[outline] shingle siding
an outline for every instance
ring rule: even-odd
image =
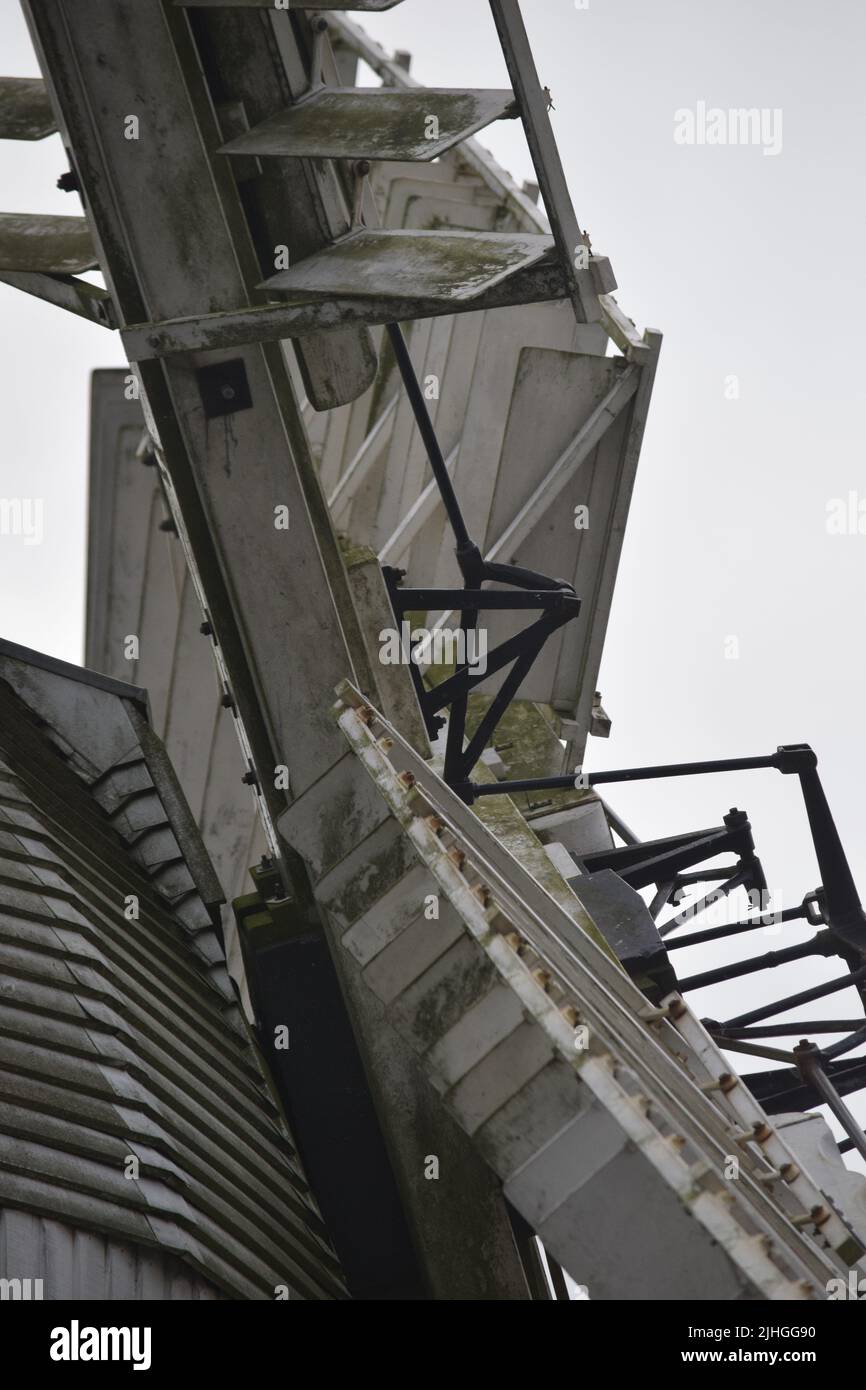
[[[56,713],[64,676],[46,672],[52,699],[39,700],[27,662],[5,660],[0,652],[0,672],[42,706],[36,713],[0,678],[0,1207],[16,1232],[13,1267],[8,1236],[0,1244],[0,1277],[43,1277],[47,1297],[80,1297],[76,1261],[54,1264],[45,1229],[88,1232],[103,1245],[81,1236],[92,1284],[99,1248],[104,1250],[103,1286],[114,1278],[108,1265],[121,1269],[123,1286],[163,1290],[139,1296],[273,1298],[283,1286],[294,1299],[344,1298],[340,1272],[225,968],[213,901],[205,904],[187,861],[197,855],[181,806],[166,807],[153,777],[164,780],[141,726],[141,706],[105,691],[105,714],[127,718],[139,745],[103,769],[92,748],[74,749],[75,700],[66,727]],[[190,1293],[173,1295],[181,1267],[186,1269]],[[194,872],[207,890],[213,886],[200,862]],[[125,905],[136,897],[139,919],[127,919]],[[86,779],[71,764],[89,768]]]

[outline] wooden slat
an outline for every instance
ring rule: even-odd
[[[302,16],[293,22],[272,7],[270,15],[243,10],[229,10],[197,17],[207,29],[209,61],[218,71],[222,98],[217,109],[220,131],[215,146],[272,117],[306,94],[310,81],[308,64],[295,38],[295,26],[307,27]],[[267,161],[251,167],[259,172],[247,179],[244,192],[259,248],[288,244],[292,262],[345,234],[351,222],[339,174],[333,163]],[[318,411],[334,408],[359,396],[375,377],[376,359],[367,329],[361,323],[292,343],[308,399]],[[230,181],[234,175],[250,175],[250,167],[232,170],[228,160],[216,160],[217,173]],[[324,68],[325,81],[336,82],[338,73],[326,45]]]
[[[222,712],[218,707],[216,674],[210,645],[200,632],[203,615],[196,591],[186,572],[184,578],[175,641],[163,739],[176,772],[182,783],[191,811],[198,822],[201,814],[216,721]]]
[[[439,376],[439,399],[436,403],[436,427],[441,445],[447,457],[454,455],[456,469],[461,438],[473,382],[479,343],[484,320],[484,314],[472,314],[446,321],[450,327],[450,335],[439,339],[439,361],[433,360],[428,371]],[[435,508],[414,539],[406,558],[412,574],[427,577],[435,573],[442,546],[454,551],[454,537],[441,508]],[[431,477],[428,459],[419,439],[416,446],[417,461],[413,475],[408,470],[404,490],[403,508],[408,512],[414,499],[409,489],[410,480],[416,495]]]
[[[86,219],[81,217],[9,213],[0,213],[0,271],[30,271],[51,274],[73,275],[96,267],[97,262]]]
[[[395,531],[380,550],[378,557],[380,563],[392,565],[401,560],[419,532],[437,508],[441,507],[441,497],[435,479],[430,479]],[[446,459],[446,465],[449,475],[453,473],[460,446],[454,448]]]
[[[598,670],[588,670],[587,639],[596,618],[601,574],[609,545],[621,545],[622,525],[611,535],[630,400],[639,388],[640,367],[622,365],[619,359],[527,347],[521,352],[482,547],[487,558],[525,566],[573,583],[584,604],[581,619],[550,639],[520,689],[519,698],[554,704],[563,711],[574,712],[588,690],[590,702]],[[518,615],[486,613],[481,618],[491,648],[524,626]],[[579,504],[589,505],[589,530],[575,530],[573,509]],[[490,693],[499,687],[501,676],[490,682]]]
[[[539,185],[567,280],[571,288],[574,307],[579,321],[596,322],[602,317],[596,290],[589,269],[577,269],[576,256],[583,239],[574,210],[548,114],[548,102],[538,75],[520,10],[519,0],[489,0],[515,94],[519,100],[523,122]]]
[[[474,140],[468,140],[460,149],[460,162],[484,183],[486,187],[507,211],[516,230],[547,232],[548,226],[542,210],[515,182],[509,174],[497,165],[490,153]],[[340,42],[366,63],[388,87],[413,88],[421,85],[350,17],[335,13],[330,20],[330,26]],[[388,225],[396,225],[387,218]]]
[[[427,88],[405,91],[324,87],[224,144],[220,153],[238,156],[430,161],[496,120],[516,114],[511,90]],[[432,134],[431,117],[436,119],[436,135]]]
[[[265,280],[264,288],[289,296],[307,296],[331,300],[373,296],[421,301],[465,302],[496,286],[521,269],[534,265],[553,247],[552,238],[531,234],[439,232],[415,232],[359,229],[328,248]]]
[[[141,606],[137,625],[129,630],[139,637],[140,659],[128,666],[134,673],[133,679],[151,692],[151,705],[154,727],[161,736],[164,730],[168,708],[168,698],[179,609],[170,554],[167,548],[175,539],[159,529],[159,523],[166,518],[166,509],[160,493],[154,490],[149,519],[137,518],[137,524],[147,529],[147,558],[140,595]]]
[[[5,271],[0,273],[2,282],[98,324],[103,327],[113,329],[117,327],[111,296],[107,291],[75,276],[28,271]]]
[[[337,521],[351,505],[358,490],[370,473],[380,461],[389,444],[398,406],[398,398],[393,395],[349,465],[342,475],[328,499],[329,505]]]
[[[573,349],[577,340],[603,338],[597,329],[577,328],[568,302],[558,305],[533,306],[518,317],[500,310],[486,313],[464,426],[455,483],[471,535],[482,537],[487,534],[491,506],[511,407],[510,403],[521,353],[525,347]],[[460,582],[452,547],[443,545],[434,579],[437,584]]]
[[[12,77],[0,77],[0,139],[39,140],[53,133],[57,129],[43,79]]]
[[[133,679],[128,663],[123,660],[122,636],[137,631],[149,533],[141,518],[149,516],[155,485],[153,470],[145,467],[135,455],[145,426],[140,402],[126,398],[127,369],[96,370],[91,377],[89,461],[90,477],[90,509],[88,527],[86,666],[119,679]]]

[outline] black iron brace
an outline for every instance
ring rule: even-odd
[[[457,648],[464,653],[452,676],[430,689],[426,688],[415,654],[410,654],[410,671],[429,737],[435,738],[446,723],[440,712],[450,706],[443,778],[469,804],[475,797],[470,775],[550,635],[579,615],[581,604],[572,585],[520,567],[486,561],[469,534],[400,326],[390,323],[387,330],[394,354],[456,543],[455,552],[464,584],[462,589],[402,588],[405,571],[388,566],[382,569],[399,631],[408,613],[439,611],[459,611]],[[479,614],[485,609],[513,612],[540,610],[541,617],[488,654],[484,671],[473,671],[467,655],[477,640]],[[508,666],[512,667],[470,739],[466,741],[466,723],[470,695],[478,686]],[[507,781],[497,785],[496,792],[507,793],[514,788]],[[485,583],[503,585],[505,589],[482,589]]]

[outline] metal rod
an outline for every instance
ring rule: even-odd
[[[640,843],[639,837],[631,829],[603,798],[599,798],[601,805],[610,827],[628,847]]]
[[[462,759],[462,774],[467,778],[479,760],[483,751],[531,668],[540,651],[540,646],[536,649],[530,649],[516,660],[474,733],[468,740]]]
[[[651,901],[649,907],[649,911],[654,921],[658,919],[659,914],[668,903],[674,886],[673,880],[669,880],[662,883]]]
[[[857,971],[770,1004],[766,1006],[728,1020],[721,1027],[732,1028],[758,1022],[794,1007],[859,984],[866,978],[866,967],[862,967]]]
[[[444,775],[446,782],[453,785],[467,775],[470,769],[465,769],[464,754],[464,744],[470,685],[467,674],[467,685],[455,695],[451,704],[446,740]],[[463,609],[460,615],[460,631],[464,633],[476,630],[478,619],[478,609]],[[464,666],[463,671],[468,673],[468,668]]]
[[[508,781],[491,784],[479,784],[472,787],[473,797],[509,794],[546,790],[562,790],[575,789],[576,776],[566,776]],[[586,785],[591,785],[591,778],[587,778]]]
[[[726,897],[752,879],[748,866],[737,869],[721,883],[719,887],[698,899],[664,923],[659,925],[659,934],[664,937],[668,935],[685,923],[677,920],[682,917],[684,912],[691,916],[700,915],[718,900],[718,894]]]
[[[864,1159],[866,1159],[866,1138],[859,1124],[826,1074],[821,1063],[821,1052],[811,1043],[802,1043],[795,1051],[795,1058],[801,1074],[806,1082],[816,1091],[829,1108],[846,1132],[852,1144]]]
[[[562,590],[561,586],[555,589],[537,590],[522,589],[508,592],[468,587],[461,589],[444,589],[422,587],[400,588],[398,592],[402,608],[406,611],[418,611],[441,607],[444,602],[450,603],[456,610],[471,604],[480,609],[514,611],[537,609],[554,611],[562,607],[563,599],[573,598],[573,591]]]
[[[430,463],[450,523],[455,536],[458,550],[472,548],[472,544],[462,513],[435,431],[423,394],[414,369],[405,339],[398,323],[387,324],[387,330],[397,363]]]
[[[737,978],[754,972],[774,968],[813,955],[825,955],[826,941],[816,947],[817,937],[811,940],[779,951],[771,952],[689,977],[679,982],[680,991],[699,989],[714,984]]]
[[[803,1081],[802,1075],[795,1071],[794,1076],[781,1070],[774,1070],[769,1072],[748,1074],[742,1078],[769,1114],[784,1111],[813,1109],[822,1103],[820,1093]],[[836,1063],[831,1079],[844,1096],[863,1089],[866,1084],[866,1059],[856,1058]]]
[[[538,655],[547,636],[576,616],[577,600],[567,600],[551,612],[545,613],[531,625],[507,639],[487,654],[485,671],[471,675],[466,665],[432,688],[428,694],[427,704],[431,709],[439,710],[452,703],[456,696],[469,693],[478,686],[522,656],[529,647],[534,647],[534,655]],[[515,783],[493,784],[493,792],[504,788],[514,790],[520,785]],[[531,782],[526,789],[532,790],[535,784]]]
[[[677,890],[690,886],[713,881],[725,881],[730,875],[732,869],[724,867],[691,871],[685,871],[677,875],[675,886]]]
[[[777,766],[777,754],[762,757],[722,760],[672,765],[663,765],[598,772],[586,774],[587,785],[591,787],[602,784],[733,771],[773,768]],[[476,797],[522,791],[566,789],[575,782],[573,777],[561,776],[527,781],[493,784],[480,784],[473,789]]]
[[[862,1027],[862,1019],[832,1020],[815,1020],[795,1021],[789,1024],[777,1024],[753,1028],[741,1028],[713,1027],[708,1029],[717,1038],[729,1037],[747,1039],[761,1037],[797,1036],[801,1038],[808,1033],[818,1034],[825,1033],[847,1033]]]
[[[776,914],[770,914],[716,928],[711,928],[669,941],[665,947],[668,951],[719,939],[773,925],[779,922],[784,922],[807,917],[806,910],[802,906],[784,910]]]
[[[853,1032],[850,1036],[824,1049],[822,1054],[829,1060],[843,1055],[866,1041],[866,1025],[861,1023],[860,1027]]]
[[[826,897],[827,918],[831,925],[846,942],[862,952],[866,944],[866,920],[851,870],[816,768],[812,767],[799,772],[800,783]]]
[[[775,754],[766,757],[720,760],[672,765],[665,765],[600,772],[590,775],[590,784],[654,779],[658,778],[696,775],[721,772],[771,768],[775,766]]]
[[[718,1035],[714,1035],[722,1048],[736,1052],[782,1062],[788,1065],[796,1062],[795,1053],[753,1044],[743,1041],[718,1037]]]

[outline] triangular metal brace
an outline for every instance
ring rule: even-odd
[[[571,584],[523,568],[486,561],[469,535],[401,329],[392,323],[388,331],[395,357],[456,542],[455,554],[465,586],[461,589],[402,588],[405,571],[386,566],[382,569],[401,639],[407,614],[434,611],[459,611],[460,622],[456,632],[458,647],[467,656],[477,635],[479,613],[484,610],[514,611],[541,610],[541,616],[523,631],[506,640],[486,656],[482,671],[476,662],[461,659],[454,674],[430,690],[425,686],[416,653],[406,653],[411,676],[429,737],[436,738],[446,722],[439,712],[450,705],[443,780],[469,803],[473,800],[470,774],[550,635],[579,615],[581,603]],[[510,665],[510,671],[476,730],[464,748],[469,696],[481,684]],[[486,582],[507,586],[510,591],[481,588]]]

